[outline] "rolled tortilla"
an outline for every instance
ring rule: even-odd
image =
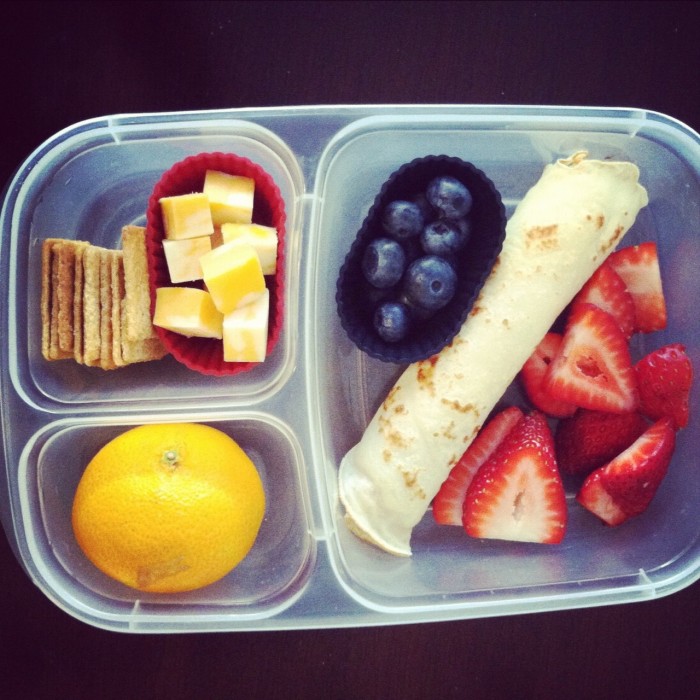
[[[346,525],[358,536],[395,555],[410,556],[410,536],[452,468],[479,431],[486,418],[558,316],[631,227],[640,209],[648,203],[647,191],[638,183],[639,169],[632,163],[588,160],[585,153],[580,153],[546,166],[540,180],[527,193],[508,222],[502,251],[461,331],[449,346],[432,358],[408,366],[377,411],[360,440],[343,458],[339,472],[339,495],[345,510]]]

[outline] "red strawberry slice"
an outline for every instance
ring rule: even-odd
[[[559,543],[563,539],[566,527],[567,513],[564,490],[556,464],[552,434],[542,413],[534,411],[518,422],[491,456],[477,472],[468,489],[464,503],[463,524],[466,531],[471,537],[542,543]]]
[[[572,310],[558,354],[550,365],[544,380],[543,387],[554,398],[572,403],[583,408],[619,413],[635,411],[638,404],[636,378],[627,342],[617,324],[610,314],[591,304],[579,303]]]
[[[689,418],[689,400],[693,377],[693,367],[683,345],[678,342],[657,349],[640,360],[635,366],[640,396],[640,411],[653,420],[666,416],[672,418],[677,429],[687,426]]]
[[[624,281],[607,260],[595,272],[574,299],[573,304],[584,303],[592,303],[610,314],[617,322],[626,340],[632,336],[635,326],[635,308],[633,299]]]
[[[487,460],[507,435],[523,416],[522,411],[515,405],[500,412],[484,426],[459,460],[452,469],[448,477],[441,487],[433,502],[433,517],[438,524],[462,526],[463,503],[466,493],[474,475],[482,464]]]
[[[617,525],[645,511],[655,494],[667,471],[675,446],[675,430],[671,419],[663,418],[649,428],[628,448],[606,465],[593,472],[585,481],[576,497],[578,502],[609,525]]]
[[[576,411],[576,405],[568,402],[555,399],[543,388],[543,381],[549,367],[557,353],[561,344],[562,336],[557,333],[551,332],[546,334],[534,352],[525,363],[520,374],[521,380],[526,393],[534,406],[548,415],[554,417],[565,417],[570,416]]]
[[[608,257],[608,262],[625,283],[632,297],[635,308],[635,330],[642,332],[651,332],[665,328],[667,321],[667,312],[661,278],[657,247],[654,242],[649,241],[636,246],[627,247],[613,253]]]
[[[575,415],[559,422],[555,435],[555,447],[558,465],[561,470],[571,474],[584,476],[607,463],[632,444],[647,428],[649,423],[637,412],[616,414],[612,413],[579,409]]]

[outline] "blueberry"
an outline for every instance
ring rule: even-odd
[[[426,226],[421,234],[420,239],[421,245],[426,254],[439,255],[437,256],[449,257],[454,255],[464,248],[467,238],[462,232],[457,223],[446,219],[439,219],[432,222]]]
[[[365,249],[361,263],[362,271],[367,281],[374,286],[383,289],[394,285],[402,278],[406,265],[406,257],[403,247],[396,241],[390,238],[383,237],[371,241]]]
[[[426,191],[426,196],[431,205],[440,212],[442,218],[455,219],[466,216],[472,208],[472,196],[468,189],[456,178],[449,176],[441,176],[433,179],[429,184]]]
[[[457,275],[451,265],[444,259],[438,256],[428,255],[415,260],[408,268],[404,278],[404,289],[407,299],[413,304],[423,309],[436,310],[445,306],[453,297],[456,291],[457,283]]]
[[[400,302],[392,301],[382,303],[378,306],[374,314],[374,327],[378,335],[386,342],[397,342],[403,339],[407,334],[410,327],[410,314],[408,308]]]
[[[399,240],[403,240],[418,235],[424,227],[424,218],[423,213],[419,205],[413,202],[402,200],[396,200],[391,202],[385,207],[382,217],[382,224],[385,231],[393,237]]]

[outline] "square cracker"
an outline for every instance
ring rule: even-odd
[[[115,251],[116,254],[111,256],[111,318],[112,340],[112,356],[115,365],[119,367],[126,365],[122,350],[122,324],[121,320],[122,312],[122,307],[124,300],[124,275],[123,256],[121,251]]]
[[[83,261],[83,257],[86,246],[78,247],[75,252],[74,265],[74,285],[73,308],[73,351],[74,359],[79,363],[83,363],[83,280],[84,274]]]
[[[41,257],[41,319],[42,329],[41,342],[42,354],[46,360],[54,359],[51,356],[51,318],[52,296],[52,269],[53,245],[59,239],[47,239],[42,242]]]
[[[96,246],[88,246],[83,253],[83,301],[82,308],[83,324],[82,328],[83,340],[83,361],[85,365],[96,366],[100,365],[101,347],[101,330],[100,326],[101,314],[100,275],[100,248]]]
[[[102,248],[99,250],[100,256],[100,271],[99,275],[100,283],[100,320],[99,324],[100,332],[100,360],[99,364],[102,369],[113,369],[117,366],[114,360],[113,352],[112,301],[112,261],[117,251]]]
[[[75,280],[75,266],[76,252],[88,244],[83,242],[70,240],[64,240],[54,244],[53,250],[57,260],[57,308],[53,310],[57,313],[58,333],[58,341],[59,349],[70,357],[74,356],[75,335],[74,310]]]
[[[151,301],[148,272],[145,228],[137,226],[125,226],[122,230],[122,247],[124,258],[125,308],[126,320],[126,339],[132,341],[152,339],[157,337],[152,324],[151,313]]]

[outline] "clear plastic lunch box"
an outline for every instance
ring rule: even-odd
[[[562,545],[548,546],[469,539],[461,529],[435,525],[429,512],[413,533],[413,557],[399,559],[358,540],[344,525],[335,487],[339,460],[355,442],[402,368],[369,358],[354,347],[341,328],[335,305],[336,276],[352,241],[383,182],[402,164],[425,154],[448,154],[476,164],[496,183],[509,214],[548,163],[584,148],[592,158],[630,160],[638,165],[650,198],[624,242],[657,241],[670,317],[666,330],[633,340],[637,355],[669,342],[683,342],[697,369],[700,365],[700,136],[684,124],[659,113],[629,109],[434,105],[273,108],[115,116],[78,123],[51,137],[27,158],[6,188],[1,217],[1,393],[4,471],[0,505],[3,524],[14,551],[31,580],[59,607],[88,624],[125,633],[294,629],[372,625],[460,619],[647,600],[679,590],[700,577],[700,468],[697,449],[700,418],[700,382],[694,382],[691,423],[680,435],[669,473],[647,512],[617,529],[604,526],[574,503],[574,487],[568,488],[570,523]],[[188,155],[208,151],[233,152],[260,164],[278,184],[287,208],[285,317],[281,338],[271,357],[252,371],[226,378],[193,373],[171,358],[108,372],[67,362],[44,362],[40,342],[40,255],[42,238],[77,238],[116,248],[124,224],[144,224],[148,196],[162,172]],[[235,438],[258,465],[267,492],[268,510],[255,546],[244,562],[216,584],[183,595],[148,595],[126,588],[95,570],[78,548],[69,525],[72,497],[84,467],[100,446],[132,425],[165,421],[197,421],[217,426]],[[522,398],[515,384],[504,399],[518,403]]]

